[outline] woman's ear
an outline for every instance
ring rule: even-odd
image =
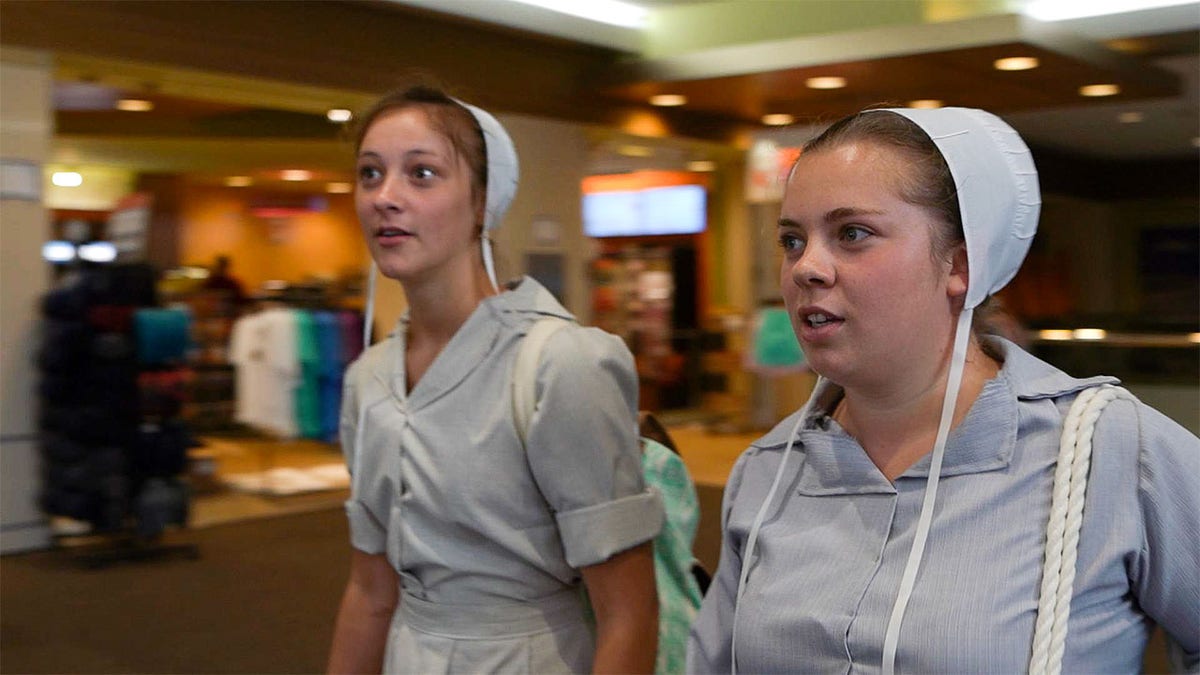
[[[947,292],[950,297],[955,298],[965,296],[969,285],[969,263],[965,243],[961,243],[954,248],[951,258],[951,267],[947,287]]]

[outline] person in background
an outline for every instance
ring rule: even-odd
[[[788,178],[777,232],[783,255],[780,284],[794,330],[819,380],[807,404],[755,443],[738,459],[725,490],[720,564],[692,632],[688,655],[689,672],[1126,672],[1138,672],[1154,625],[1163,627],[1190,673],[1200,667],[1200,439],[1116,386],[1114,377],[1073,378],[1008,341],[970,330],[987,299],[1016,274],[1036,229],[1040,200],[1036,169],[1022,139],[998,117],[976,109],[946,108],[935,110],[871,110],[840,120],[805,147]]]
[[[227,303],[229,312],[238,313],[246,304],[248,299],[245,293],[243,283],[230,273],[231,261],[228,255],[218,255],[202,286],[204,290],[214,292],[221,296],[222,303]]]
[[[356,210],[375,266],[402,285],[409,306],[392,335],[367,351],[347,369],[340,438],[353,481],[347,508],[352,550],[350,576],[337,617],[328,670],[332,672],[649,672],[654,666],[658,616],[651,545],[664,520],[661,496],[643,485],[637,431],[637,383],[631,355],[619,337],[573,324],[554,333],[545,345],[537,372],[537,404],[523,445],[515,425],[511,375],[522,338],[533,323],[544,316],[572,317],[544,288],[528,276],[501,288],[495,282],[488,232],[500,222],[515,193],[518,175],[516,150],[502,126],[488,113],[425,86],[386,95],[361,118],[357,142]]]

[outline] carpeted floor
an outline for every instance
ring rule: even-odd
[[[323,671],[336,607],[347,576],[349,550],[344,512],[339,507],[297,515],[287,515],[182,532],[174,542],[196,544],[200,557],[195,560],[177,557],[123,563],[100,569],[85,569],[62,550],[0,557],[0,673],[313,673]]]

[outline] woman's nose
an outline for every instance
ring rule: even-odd
[[[834,267],[830,258],[827,253],[819,243],[810,241],[801,255],[793,265],[791,270],[793,282],[801,286],[830,286],[835,278]]]
[[[402,182],[390,176],[386,176],[381,182],[376,189],[373,196],[373,201],[377,209],[387,211],[387,210],[396,211],[401,210],[405,199]]]

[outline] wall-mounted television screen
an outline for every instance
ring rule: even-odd
[[[638,236],[700,233],[705,229],[707,220],[705,187],[698,185],[677,185],[630,191],[613,191],[585,193],[583,197],[583,225],[585,235],[593,237]]]

